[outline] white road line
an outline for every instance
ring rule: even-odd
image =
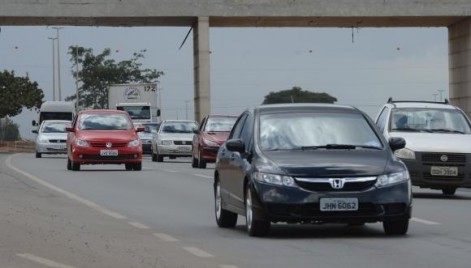
[[[183,247],[183,249],[184,249],[190,253],[198,257],[203,258],[210,258],[214,257],[214,256],[204,251],[194,247]]]
[[[192,175],[199,177],[212,179],[213,177],[208,175],[200,174],[192,174]]]
[[[21,257],[40,264],[50,267],[57,268],[73,268],[75,267],[56,262],[40,257],[30,254],[25,254],[27,253],[23,254],[17,254],[17,256]]]
[[[231,265],[220,265],[221,268],[239,268],[237,266]]]
[[[77,195],[62,189],[49,183],[42,180],[32,175],[17,168],[11,164],[11,159],[13,155],[6,159],[6,165],[10,168],[32,180],[52,190],[64,195],[68,198],[81,203],[97,211],[107,215],[116,219],[126,219],[126,217],[120,214],[104,208],[91,201],[85,199]]]
[[[179,171],[168,169],[164,169],[160,168],[160,170],[164,171],[165,172],[176,173]]]
[[[155,233],[153,234],[161,240],[168,242],[176,242],[179,240],[169,235],[162,233]]]
[[[138,222],[127,222],[134,227],[141,229],[145,229],[147,230],[151,228],[147,226]]]
[[[412,219],[411,217],[411,220],[416,222],[425,224],[430,225],[440,225],[440,223],[426,220],[413,217]]]

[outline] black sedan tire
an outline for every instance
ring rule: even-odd
[[[388,235],[404,235],[407,233],[409,224],[409,219],[399,219],[401,220],[397,220],[385,221],[383,222],[383,226],[384,232]]]
[[[270,221],[264,220],[255,220],[254,217],[254,213],[252,205],[253,205],[252,193],[248,184],[245,191],[245,197],[246,219],[246,223],[247,231],[250,236],[263,236],[267,235],[270,229],[270,225],[271,225]]]
[[[220,188],[220,183],[221,182],[217,181],[214,189],[215,205],[215,213],[217,225],[222,228],[232,228],[236,226],[238,214],[234,213],[226,210],[222,208],[222,200]]]

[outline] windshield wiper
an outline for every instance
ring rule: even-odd
[[[327,145],[317,146],[302,146],[301,149],[304,150],[308,150],[325,149],[345,149],[347,150],[356,149],[357,146],[356,145],[340,144],[325,144]]]
[[[404,127],[402,128],[395,128],[391,130],[396,131],[404,131],[415,132],[419,132],[423,130],[416,129],[414,128]]]
[[[441,128],[439,129],[430,129],[431,132],[439,132],[454,133],[465,134],[464,132],[456,130],[446,129]]]

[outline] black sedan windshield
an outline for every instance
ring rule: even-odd
[[[371,127],[363,116],[359,114],[335,113],[311,113],[307,112],[303,113],[295,112],[297,113],[277,114],[265,114],[260,116],[260,120],[259,143],[262,150],[316,149],[354,149],[358,147],[363,148],[382,148],[381,142]]]

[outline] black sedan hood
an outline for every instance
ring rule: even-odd
[[[270,169],[280,169],[287,175],[297,177],[336,177],[359,176],[375,176],[384,173],[386,165],[390,159],[390,153],[386,150],[308,150],[304,151],[300,150],[292,150],[288,151],[265,151],[263,154],[268,158],[263,165]]]

